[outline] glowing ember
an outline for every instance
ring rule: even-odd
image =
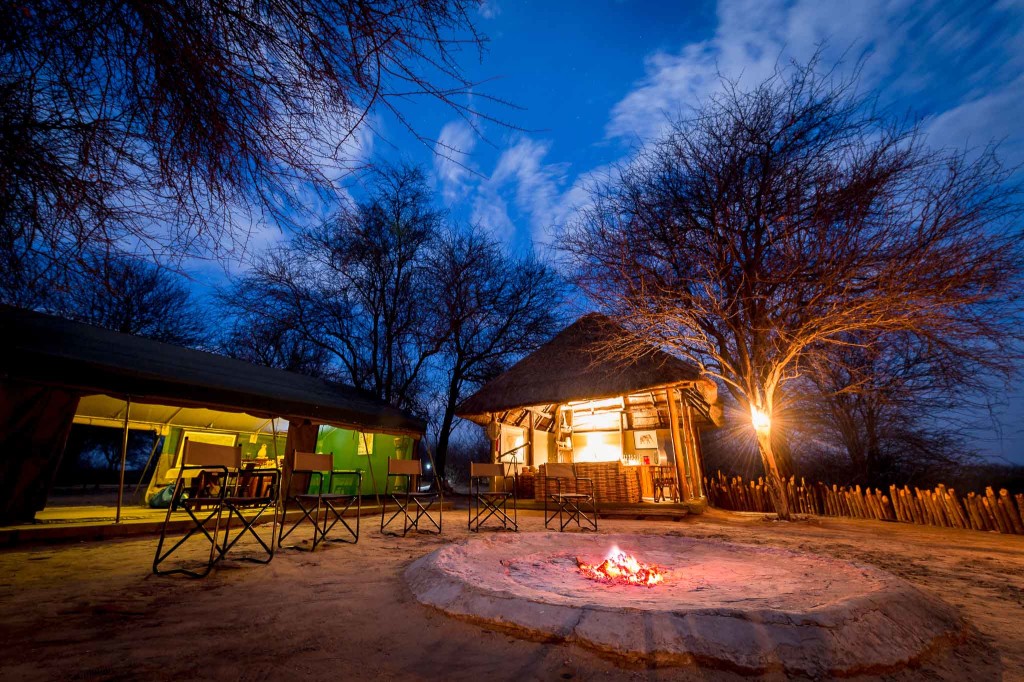
[[[602,563],[594,565],[586,564],[577,557],[577,564],[580,571],[586,578],[600,582],[643,586],[652,587],[663,581],[664,577],[657,566],[640,563],[635,557],[619,550],[618,546],[614,546]]]

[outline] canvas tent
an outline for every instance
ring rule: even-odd
[[[528,466],[552,462],[616,462],[628,466],[671,464],[677,467],[688,497],[702,496],[699,429],[722,425],[722,409],[714,382],[701,376],[698,369],[650,344],[635,345],[628,356],[618,352],[629,333],[602,314],[584,316],[461,403],[456,414],[483,425],[497,423],[499,432],[494,455],[499,458],[518,447],[521,454],[514,460]]]
[[[321,424],[356,431],[419,439],[425,431],[425,422],[353,387],[256,365],[210,353],[183,348],[30,311],[0,305],[0,427],[4,436],[0,455],[0,522],[28,520],[43,507],[72,422],[114,425],[127,419],[126,404],[134,406],[129,420],[155,425],[192,424],[254,434],[287,430],[286,457],[296,449],[314,450]]]

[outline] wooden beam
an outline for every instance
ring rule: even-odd
[[[692,462],[694,475],[693,479],[696,486],[696,495],[699,497],[705,497],[706,493],[703,488],[703,469],[702,456],[699,436],[692,415],[692,409],[688,403],[686,407],[687,426],[687,430],[689,434],[689,439],[692,445]]]
[[[531,466],[535,466],[536,458],[536,421],[538,417],[531,411],[529,411],[529,431],[528,436],[529,440],[528,451],[528,460],[527,464]]]
[[[493,463],[498,463],[500,454],[500,422],[497,422],[497,417],[494,413],[490,413],[490,417],[494,422],[499,424],[498,436],[491,443],[491,456],[490,461]]]
[[[680,494],[685,498],[692,497],[686,476],[684,460],[686,453],[679,430],[679,416],[673,394],[674,389],[670,387],[665,389],[669,412],[670,429],[672,437],[675,461]]]

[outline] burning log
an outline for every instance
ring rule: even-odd
[[[587,564],[577,557],[577,565],[580,571],[586,578],[600,582],[615,584],[632,585],[652,587],[664,581],[664,577],[658,566],[641,563],[633,556],[621,551],[617,547],[613,547],[609,554],[601,564]]]

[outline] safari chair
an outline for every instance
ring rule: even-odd
[[[478,532],[485,522],[492,517],[501,522],[501,528],[518,531],[517,515],[516,478],[514,474],[509,475],[504,463],[478,463],[472,462],[470,466],[470,489],[471,497],[469,507],[468,527],[471,532]],[[510,500],[512,504],[512,515],[508,515],[508,504]],[[482,489],[485,484],[488,489]]]
[[[313,524],[313,537],[310,551],[314,551],[318,544],[327,541],[327,536],[339,522],[347,532],[346,536],[330,540],[335,542],[358,543],[360,524],[362,472],[358,470],[334,470],[333,454],[322,454],[295,452],[295,462],[290,481],[297,474],[308,474],[311,482],[316,478],[316,493],[309,492],[285,495],[282,512],[282,531],[278,538],[278,547],[282,546],[282,541],[306,520]],[[294,503],[303,514],[290,528],[284,530],[289,504]],[[335,479],[349,479],[351,493],[335,493]],[[354,504],[356,512],[354,530],[343,516]],[[303,549],[295,544],[296,549]],[[323,513],[321,522],[321,508]]]
[[[159,575],[183,574],[190,577],[199,578],[206,576],[219,558],[218,539],[221,519],[227,494],[230,473],[240,465],[241,448],[188,441],[186,437],[183,446],[182,460],[175,479],[172,496],[160,534],[153,564],[153,573]],[[198,566],[177,566],[167,569],[161,569],[162,564],[191,538],[201,536],[209,545],[209,554],[205,564]],[[176,509],[184,510],[193,525],[169,550],[163,550],[172,513]],[[191,495],[185,496],[186,472],[195,472],[197,481]],[[214,527],[212,535],[207,526],[212,522]]]
[[[235,558],[240,560],[262,564],[266,564],[273,560],[278,519],[278,508],[280,497],[280,470],[276,468],[256,468],[251,463],[245,470],[241,469],[241,450],[237,447],[238,457],[236,468],[238,474],[229,494],[223,498],[223,508],[227,515],[224,539],[219,551],[221,560],[246,534],[255,540],[260,548],[255,555],[246,555]],[[270,527],[269,540],[257,531],[256,524],[268,510],[271,514]],[[231,540],[231,523],[237,519],[241,526],[237,534]],[[248,517],[244,512],[253,514]]]
[[[680,501],[680,496],[674,466],[656,465],[652,467],[652,485],[654,493],[654,502],[669,500],[676,502]]]
[[[405,537],[412,528],[419,532],[442,533],[443,496],[439,485],[436,492],[420,492],[419,487],[419,478],[421,474],[420,460],[410,460],[389,458],[381,516],[381,532],[384,534]],[[385,529],[401,515],[403,521],[403,531],[399,533]],[[397,510],[387,517],[388,498],[397,505]],[[421,530],[419,524],[424,519],[437,530]],[[438,502],[437,519],[433,517],[429,511]]]
[[[592,479],[577,477],[574,465],[567,463],[546,463],[545,470],[544,510],[545,528],[557,517],[560,533],[573,521],[582,530],[586,529],[597,530],[597,508],[594,483]],[[555,484],[555,492],[550,492],[550,484],[553,480]],[[553,507],[549,513],[549,502]]]

